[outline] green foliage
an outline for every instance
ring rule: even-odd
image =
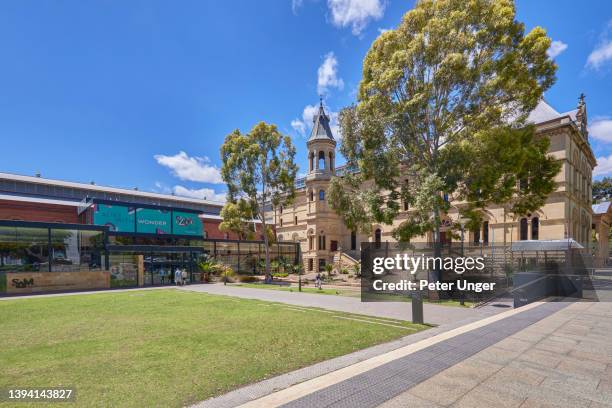
[[[346,268],[341,268],[340,273],[344,275],[348,275],[349,273],[348,269]]]
[[[329,276],[331,276],[333,269],[333,265],[331,264],[326,264],[324,267],[325,271],[327,272]]]
[[[224,232],[232,232],[238,235],[242,239],[246,239],[251,240],[255,238],[255,225],[252,221],[254,218],[251,207],[246,199],[239,199],[235,202],[229,202],[221,209],[221,216],[224,220],[219,224],[219,229]]]
[[[250,283],[259,282],[259,280],[256,276],[248,275],[239,275],[238,280],[243,283]]]
[[[610,200],[612,197],[612,177],[605,177],[601,180],[593,181],[592,188],[592,192],[593,202],[597,203],[600,202]]]
[[[348,228],[369,233],[372,223],[393,224],[404,202],[411,207],[406,219],[393,233],[397,240],[406,241],[417,235],[439,230],[442,215],[451,206],[443,198],[446,194],[450,201],[468,201],[470,205],[460,206],[461,215],[478,224],[486,205],[503,202],[509,213],[520,215],[537,210],[554,187],[554,178],[560,166],[547,154],[548,140],[534,136],[534,128],[526,124],[526,117],[536,106],[545,91],[553,84],[556,66],[546,53],[551,41],[540,26],[525,34],[523,24],[515,20],[515,6],[513,0],[423,0],[407,13],[398,27],[382,34],[372,45],[364,61],[357,105],[344,109],[339,117],[343,138],[340,150],[350,166],[358,168],[358,172],[333,179],[329,191],[329,200],[332,207],[343,219]],[[520,190],[518,180],[527,180],[526,188]]]
[[[221,149],[221,157],[223,164],[221,171],[223,179],[228,186],[227,202],[224,208],[224,228],[234,228],[238,230],[243,230],[244,224],[249,222],[254,217],[258,218],[262,223],[265,247],[266,261],[266,275],[270,274],[270,267],[269,244],[273,233],[270,227],[266,223],[265,215],[266,207],[272,205],[276,206],[289,204],[295,197],[295,179],[297,172],[297,166],[294,162],[295,149],[289,136],[283,135],[279,132],[276,126],[260,122],[248,134],[242,134],[238,129],[227,136]]]

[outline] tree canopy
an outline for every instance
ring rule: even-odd
[[[364,61],[357,105],[344,109],[339,118],[343,138],[340,150],[350,164],[360,171],[332,179],[329,196],[332,206],[350,229],[368,231],[373,222],[391,224],[405,205],[410,207],[407,217],[394,231],[395,238],[404,241],[428,231],[434,231],[434,240],[438,240],[441,216],[455,202],[461,214],[475,224],[481,219],[485,206],[492,203],[506,204],[510,213],[521,214],[533,211],[542,206],[546,197],[554,188],[554,179],[560,164],[547,155],[548,139],[537,137],[526,119],[555,79],[556,66],[546,55],[551,42],[542,28],[537,27],[525,34],[524,25],[516,20],[514,1],[508,0],[423,0],[407,13],[398,27],[384,33],[374,41]]]
[[[238,129],[227,135],[221,149],[222,167],[222,177],[228,187],[227,202],[222,211],[223,221],[223,228],[240,233],[248,233],[248,223],[255,217],[262,223],[266,258],[266,274],[270,275],[270,259],[269,255],[270,227],[266,222],[265,211],[275,205],[286,205],[295,198],[295,179],[298,169],[294,161],[295,149],[289,136],[282,135],[275,125],[259,122],[248,134],[242,134]]]
[[[610,200],[612,197],[612,177],[605,177],[601,180],[593,181],[592,188],[592,196],[594,202],[598,202]]]

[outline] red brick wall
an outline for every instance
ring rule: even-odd
[[[79,223],[77,213],[77,207],[52,204],[25,202],[17,201],[0,200],[0,219],[5,220],[19,220],[28,221],[51,222],[74,223]]]
[[[209,219],[203,218],[203,224],[204,230],[207,234],[207,238],[214,239],[225,239],[225,233],[219,230],[219,225],[221,222],[221,220],[213,219]],[[228,235],[228,239],[232,239],[235,240],[239,239],[238,235],[230,232]],[[255,237],[256,240],[260,239],[261,225],[257,223],[256,229],[258,232],[258,236]]]

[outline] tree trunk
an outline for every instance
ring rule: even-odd
[[[265,282],[268,283],[270,279],[271,275],[270,270],[270,258],[269,245],[269,241],[267,233],[267,227],[265,217],[265,208],[262,204],[262,212],[261,216],[263,232],[264,241],[265,257]]]

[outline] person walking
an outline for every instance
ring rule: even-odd
[[[321,276],[320,272],[317,272],[315,283],[315,287],[319,289],[322,289],[322,283]]]
[[[183,285],[185,285],[188,281],[188,273],[185,268],[184,270],[183,268],[182,273],[182,278],[181,280]]]
[[[174,277],[175,279],[175,283],[177,286],[181,286],[182,284],[182,275],[181,270],[177,267],[175,271]]]

